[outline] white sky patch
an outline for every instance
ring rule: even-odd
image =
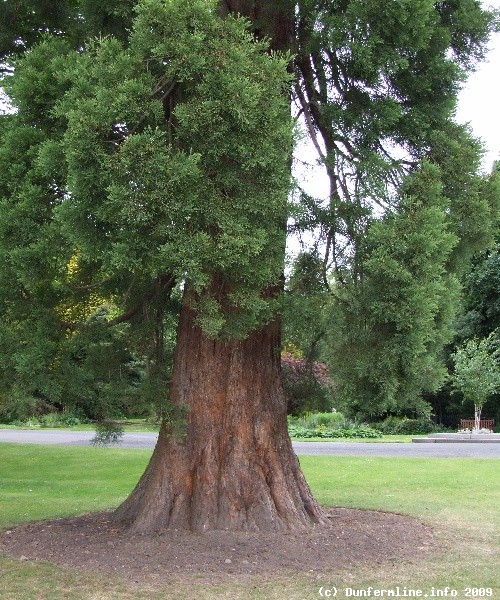
[[[475,72],[471,74],[465,83],[460,94],[456,116],[457,123],[469,123],[475,136],[481,139],[485,146],[486,152],[483,162],[483,167],[486,172],[490,172],[494,161],[500,159],[500,32],[493,35],[489,45],[489,51],[485,60],[480,64]],[[500,0],[491,0],[482,4],[489,8],[500,9]]]

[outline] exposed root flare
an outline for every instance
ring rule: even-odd
[[[171,389],[171,400],[178,405],[188,407],[187,433],[181,442],[169,437],[165,428],[161,429],[158,442],[148,467],[133,493],[116,511],[115,519],[129,523],[133,532],[142,533],[171,528],[198,531],[220,530],[249,531],[282,531],[308,528],[326,521],[303,476],[288,435],[286,416],[286,401],[281,383],[279,345],[279,327],[271,324],[253,334],[245,340],[225,341],[207,339],[197,324],[189,302],[185,300],[181,311]]]

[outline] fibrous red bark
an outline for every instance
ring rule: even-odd
[[[302,474],[288,435],[286,417],[286,403],[280,377],[279,326],[276,322],[252,333],[246,340],[228,341],[208,339],[195,321],[195,314],[186,299],[182,307],[171,391],[171,401],[188,408],[187,429],[184,438],[177,440],[163,428],[149,465],[135,490],[116,512],[116,518],[129,522],[134,531],[145,532],[166,528],[178,528],[202,531],[217,529],[244,530],[279,530],[303,528],[323,522],[323,516]]]

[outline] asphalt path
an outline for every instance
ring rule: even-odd
[[[386,457],[454,458],[500,458],[500,444],[490,443],[398,443],[336,442],[293,442],[294,451],[299,455],[373,456]],[[95,432],[91,431],[45,430],[28,430],[0,429],[0,442],[8,442],[42,444],[54,444],[78,446],[86,446],[91,445]],[[157,433],[125,433],[119,443],[113,446],[124,448],[134,448],[153,449],[157,439]]]

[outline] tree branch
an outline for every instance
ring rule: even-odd
[[[165,296],[169,295],[173,289],[176,281],[174,275],[168,275],[166,278],[162,277],[157,278],[155,284],[141,299],[137,304],[128,310],[110,320],[103,323],[103,326],[107,328],[129,321],[149,302],[156,296],[162,294]],[[79,323],[64,321],[58,321],[61,328],[72,331],[76,331],[86,329],[90,327],[89,322]]]

